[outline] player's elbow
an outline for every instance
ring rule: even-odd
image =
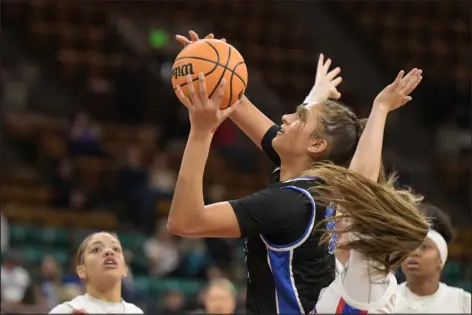
[[[167,222],[167,229],[170,233],[175,235],[178,236],[185,236],[184,234],[185,228],[183,224],[176,222],[176,220],[172,220],[170,217]]]
[[[185,222],[178,222],[169,218],[167,222],[167,229],[171,234],[182,237],[195,237],[195,232],[193,228],[188,224]]]

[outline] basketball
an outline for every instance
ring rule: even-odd
[[[222,79],[225,78],[226,82],[226,88],[223,100],[220,105],[220,109],[224,109],[230,106],[244,94],[247,84],[248,75],[246,65],[242,56],[234,47],[223,41],[214,39],[207,39],[194,42],[183,49],[176,58],[172,68],[172,84],[176,92],[176,85],[180,85],[184,93],[188,95],[187,81],[186,76],[191,73],[195,88],[198,92],[198,75],[200,72],[204,73],[208,96],[212,97]]]

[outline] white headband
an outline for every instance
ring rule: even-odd
[[[444,266],[447,260],[448,254],[448,247],[447,243],[441,234],[434,230],[429,230],[429,231],[426,237],[433,241],[436,245],[438,249],[440,257],[442,262],[442,266]]]

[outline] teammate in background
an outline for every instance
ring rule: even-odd
[[[448,245],[452,241],[453,235],[452,226],[447,216],[438,208],[432,205],[424,204],[419,208],[427,217],[431,218],[432,223],[432,227],[422,245],[409,256],[402,264],[402,270],[406,277],[406,282],[399,285],[398,292],[405,302],[403,306],[395,311],[402,313],[434,313],[439,314],[458,313],[471,314],[471,294],[459,288],[448,286],[440,281],[441,273],[443,268],[446,263],[448,254]]]
[[[142,310],[133,304],[127,303],[122,299],[121,294],[122,280],[126,275],[127,269],[124,258],[121,245],[116,234],[104,232],[99,232],[87,236],[82,242],[77,252],[77,274],[86,283],[85,294],[78,296],[71,301],[60,304],[51,310],[49,314],[87,314],[100,313],[123,314],[143,314]]]
[[[326,101],[333,88],[332,72],[328,73],[330,60],[325,65],[320,57],[319,78],[326,79],[316,87],[323,86],[324,101],[299,106],[296,113],[283,116],[283,126],[277,127],[251,104],[238,108],[239,103],[222,112],[218,107],[225,88],[221,83],[212,99],[208,98],[203,74],[199,74],[199,92],[194,89],[192,78],[188,77],[190,101],[178,87],[178,94],[182,103],[188,107],[190,114],[191,130],[184,155],[169,217],[168,228],[175,234],[188,237],[246,237],[247,266],[249,271],[247,309],[250,313],[305,313],[312,310],[321,290],[334,280],[334,260],[327,247],[318,245],[322,233],[314,230],[314,226],[324,218],[324,207],[322,199],[318,200],[317,195],[323,195],[323,187],[335,187],[336,191],[330,191],[329,197],[344,208],[341,195],[351,193],[353,199],[365,194],[372,198],[373,191],[362,190],[350,191],[350,183],[346,178],[351,178],[363,188],[370,185],[380,189],[380,185],[340,167],[328,166],[315,167],[315,173],[310,177],[301,177],[316,161],[329,160],[341,165],[350,164],[352,170],[376,180],[379,174],[381,150],[385,120],[389,112],[405,104],[411,99],[408,95],[413,91],[421,80],[421,71],[415,69],[404,78],[402,71],[393,84],[384,89],[377,97],[354,159],[353,155],[362,132],[358,118],[345,107],[333,101]],[[245,117],[241,122],[257,132],[252,141],[259,139],[261,147],[275,160],[281,161],[280,180],[246,198],[204,206],[203,201],[202,180],[213,132],[224,119],[237,113],[241,117]],[[417,220],[410,234],[405,235],[408,240],[396,255],[405,255],[418,246],[424,237],[422,229],[424,222]],[[400,217],[409,211],[416,211],[413,206],[405,203],[393,208]],[[315,199],[307,190],[310,186],[318,185],[320,178],[328,184],[315,190]],[[366,211],[377,212],[374,197],[369,204],[364,204]],[[400,197],[389,190],[388,195],[393,203]],[[258,113],[267,119],[262,131]],[[359,206],[357,198],[350,207],[354,210]],[[337,181],[336,176],[341,176],[341,182]]]

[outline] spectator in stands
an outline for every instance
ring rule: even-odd
[[[172,197],[177,177],[176,171],[169,167],[168,154],[162,152],[155,155],[149,169],[148,176],[148,181],[146,189],[143,192],[143,198],[141,202],[140,216],[142,217],[142,221],[147,223],[144,228],[147,233],[154,233],[154,227],[156,204],[166,198],[169,199]]]
[[[246,307],[246,302],[247,292],[246,288],[243,288],[243,289],[239,291],[237,299],[237,313],[241,314],[245,314],[246,312],[245,305]]]
[[[224,278],[218,278],[211,281],[205,290],[204,297],[204,314],[233,314],[236,308],[237,296],[237,292],[233,284],[228,280]]]
[[[61,278],[60,269],[57,262],[53,256],[49,255],[45,255],[41,264],[39,278],[39,287],[42,297],[45,301],[45,304],[50,308],[52,308],[61,302],[61,295],[63,294]]]
[[[211,238],[206,238],[205,241],[206,248],[213,261],[217,266],[219,268],[227,271],[234,257],[233,252],[233,247],[235,243],[233,239]],[[224,185],[214,182],[208,187],[205,201],[209,204],[218,202],[226,200],[227,191]]]
[[[2,302],[5,303],[14,303],[16,304],[21,303],[26,292],[31,283],[31,279],[29,274],[19,263],[19,255],[15,252],[10,252],[4,259],[1,266],[1,280]]]
[[[74,118],[70,131],[69,138],[69,152],[73,155],[97,155],[101,154],[101,130],[99,125],[92,120],[86,112],[79,112]]]
[[[125,300],[129,301],[134,303],[136,301],[137,297],[136,295],[137,293],[133,272],[131,268],[129,267],[131,264],[133,260],[133,253],[129,250],[125,249],[123,252],[124,257],[128,267],[127,274],[125,278],[123,279],[122,284],[122,295]]]
[[[154,196],[158,198],[162,196],[165,197],[171,197],[174,189],[177,177],[175,170],[171,169],[169,166],[168,156],[164,153],[157,153],[154,157],[153,162],[149,169],[149,187]]]
[[[166,291],[163,296],[161,301],[158,305],[154,305],[151,309],[153,311],[160,314],[170,314],[168,315],[177,314],[181,314],[184,308],[185,303],[185,299],[183,295],[180,291],[171,289]]]
[[[148,100],[147,95],[148,91],[145,80],[146,70],[139,58],[131,57],[125,61],[125,65],[121,67],[114,80],[115,90],[116,91],[114,103],[116,107],[119,120],[124,123],[135,124],[140,122],[145,118],[144,115]]]
[[[4,213],[0,211],[0,219],[1,227],[0,225],[1,231],[0,229],[1,234],[0,236],[1,248],[1,252],[2,254],[7,252],[9,248],[9,227],[8,222],[6,218],[3,214]]]
[[[82,287],[82,283],[76,272],[76,266],[75,262],[72,258],[68,263],[68,267],[63,276],[62,281],[64,284],[77,286],[81,288]]]
[[[57,169],[52,180],[52,202],[55,207],[63,208],[69,206],[69,197],[74,185],[74,172],[75,168],[73,162],[69,159],[66,158],[59,161]]]
[[[137,146],[131,144],[127,149],[124,165],[120,168],[118,176],[117,189],[118,194],[122,199],[124,201],[127,212],[130,216],[126,218],[142,227],[146,227],[150,224],[154,225],[153,219],[150,223],[148,217],[141,215],[141,211],[138,212],[138,216],[136,216],[136,211],[144,208],[142,202],[145,190],[145,186],[147,181],[147,172],[143,165],[141,149]]]
[[[69,203],[68,205],[71,210],[76,211],[86,211],[86,210],[90,209],[90,203],[87,194],[83,191],[79,189],[74,189],[70,192],[69,199]]]
[[[205,279],[207,276],[207,271],[210,266],[212,266],[212,262],[210,257],[207,251],[203,239],[196,239],[186,238],[182,239],[181,248],[181,257],[182,255],[181,263],[179,268],[180,272],[179,274],[186,277],[194,278],[198,278]]]
[[[154,238],[149,239],[144,245],[143,249],[148,261],[149,269],[152,276],[159,277],[165,276],[176,270],[179,264],[180,257],[175,237],[169,233],[166,227],[167,221],[165,220],[159,222],[155,234]]]

